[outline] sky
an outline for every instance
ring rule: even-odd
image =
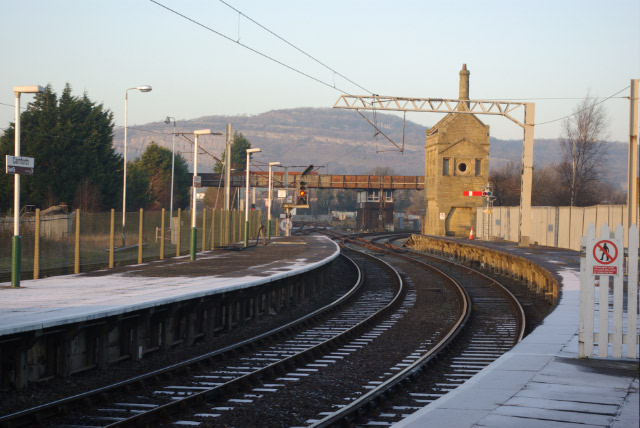
[[[0,76],[0,130],[14,121],[14,85],[50,84],[58,94],[68,82],[76,95],[86,94],[112,111],[117,126],[123,126],[125,90],[141,85],[152,85],[152,92],[129,91],[127,122],[131,125],[162,121],[168,115],[178,121],[211,115],[254,115],[272,110],[300,107],[332,107],[341,93],[430,98],[458,98],[458,73],[464,62],[470,70],[470,99],[535,101],[535,138],[558,138],[562,132],[562,121],[586,95],[603,98],[619,93],[603,103],[610,119],[609,140],[627,142],[629,135],[629,87],[631,78],[640,78],[640,4],[637,0],[589,1],[438,1],[323,0],[314,2],[297,0],[224,0],[244,17],[219,0],[124,0],[95,1],[81,0],[1,0],[0,37],[5,47]],[[506,118],[484,116],[480,119],[491,126],[491,136],[504,139],[522,139],[522,129]],[[429,127],[443,116],[437,113],[409,113],[406,118]],[[253,23],[247,16],[324,64],[326,68]],[[21,107],[25,107],[32,95],[22,95]],[[170,8],[192,20],[177,15],[160,5]],[[289,68],[267,59],[269,55]],[[239,45],[238,41],[261,54]]]

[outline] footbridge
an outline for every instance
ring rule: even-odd
[[[307,174],[303,180],[300,172],[273,172],[273,188],[295,188],[300,181],[305,181],[307,188],[330,189],[373,190],[424,190],[424,176],[395,176],[359,175]],[[225,179],[222,174],[212,173],[200,174],[202,187],[225,187]],[[268,187],[268,172],[250,172],[250,187]],[[246,176],[244,172],[231,174],[230,187],[242,188],[246,186]]]

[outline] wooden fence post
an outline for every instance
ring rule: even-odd
[[[163,207],[161,210],[161,231],[160,235],[161,239],[160,246],[160,252],[159,259],[162,260],[164,259],[164,255],[165,235],[165,210]]]
[[[141,264],[143,261],[143,254],[142,250],[143,238],[143,208],[139,208],[139,224],[138,245],[138,264]]]
[[[176,232],[176,257],[180,257],[180,252],[181,224],[181,210],[182,209],[178,208],[178,214]]]
[[[212,251],[215,247],[215,208],[212,208],[211,228],[211,245],[210,247]]]
[[[202,229],[202,252],[206,251],[206,207],[204,207],[203,210]]]

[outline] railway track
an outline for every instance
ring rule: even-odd
[[[377,281],[365,281],[359,269],[358,280],[350,292],[331,305],[284,327],[225,349],[219,350],[195,359],[104,388],[0,418],[0,426],[30,426],[44,422],[52,426],[109,426],[158,425],[172,415],[206,402],[226,401],[238,405],[253,401],[245,397],[272,390],[275,386],[298,381],[318,369],[308,368],[309,361],[340,358],[366,344],[369,339],[360,337],[371,324],[401,303],[406,289],[397,273],[385,265],[360,255],[359,264],[370,264],[367,269],[376,276]],[[196,413],[193,417],[206,419],[230,407],[220,406],[207,412]],[[241,398],[233,398],[234,394],[241,394]],[[341,351],[331,352],[342,346]]]
[[[509,349],[522,338],[525,328],[524,311],[511,292],[491,278],[462,266],[438,260],[430,260],[429,265],[455,278],[469,296],[474,305],[463,333],[451,340],[449,352],[437,360],[435,352],[425,352],[420,356],[418,351],[413,356],[416,360],[408,367],[358,399],[315,422],[311,427],[346,426],[364,427],[373,426],[389,426],[458,387]],[[344,241],[366,246],[375,252],[383,252],[397,259],[423,264],[419,254],[406,255],[406,251],[390,245],[385,234],[368,235],[368,240],[357,236]],[[374,244],[380,240],[386,240],[385,244]]]
[[[516,343],[524,330],[524,321],[518,321],[517,305],[488,278],[480,285],[476,273],[462,273],[444,262],[437,268],[426,266],[420,257],[374,241],[389,239],[378,235],[371,243],[357,237],[351,244],[366,245],[368,250],[345,249],[355,265],[359,265],[359,279],[350,292],[330,307],[269,333],[184,363],[86,394],[0,418],[0,426],[31,426],[42,421],[49,426],[160,426],[164,425],[261,427],[338,426],[347,424],[353,426],[388,425],[404,417],[461,384]],[[435,303],[429,310],[423,310],[428,302]]]

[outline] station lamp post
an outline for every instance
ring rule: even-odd
[[[249,219],[249,203],[250,169],[250,158],[252,153],[262,152],[260,148],[253,148],[251,149],[247,149],[246,152],[247,159],[246,160],[246,177],[245,212],[245,216],[244,239],[244,247],[248,247]]]
[[[125,111],[124,134],[124,151],[123,155],[124,159],[123,187],[122,220],[122,247],[126,246],[125,245],[125,237],[126,215],[126,192],[127,170],[127,115],[128,93],[129,90],[138,90],[141,92],[148,92],[152,90],[152,86],[146,85],[140,86],[129,88],[125,91]]]
[[[20,174],[15,172],[14,177],[14,235],[12,238],[12,263],[11,288],[20,288],[21,260],[21,248],[20,225]],[[18,86],[14,87],[15,101],[15,123],[14,127],[15,157],[20,157],[20,97],[22,93],[40,93],[44,92],[44,88],[38,85],[33,85],[29,86]]]
[[[269,165],[269,171],[268,175],[269,179],[268,184],[268,210],[267,233],[267,238],[270,239],[271,237],[271,219],[272,197],[272,166],[279,166],[281,162],[269,162],[268,167]]]
[[[212,133],[211,129],[195,130],[194,133],[195,137],[194,148],[194,168],[193,172],[192,195],[192,211],[190,250],[190,260],[194,261],[196,258],[197,236],[196,219],[196,198],[197,194],[196,187],[198,159],[198,139],[199,135],[211,135]]]

